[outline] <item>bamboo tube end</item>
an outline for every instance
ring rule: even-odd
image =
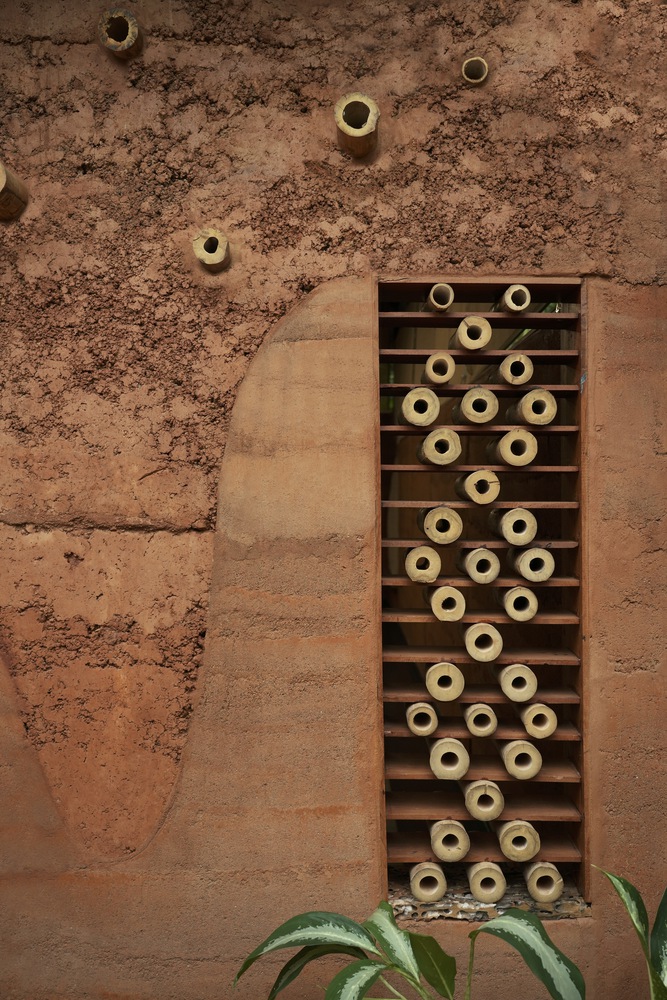
[[[536,901],[540,903],[553,903],[561,897],[564,887],[563,879],[555,865],[549,862],[536,862],[524,867],[524,876],[529,894]]]
[[[474,56],[465,60],[462,65],[462,76],[466,83],[473,85],[480,85],[486,80],[489,72],[488,64],[485,59],[479,56]]]
[[[431,541],[441,545],[449,544],[459,538],[463,530],[463,521],[457,511],[443,506],[427,510],[420,511],[418,522],[421,529]]]
[[[491,390],[481,387],[473,387],[466,392],[457,406],[454,410],[455,420],[459,418],[467,422],[477,424],[486,423],[494,419],[498,412],[499,406],[497,397]]]
[[[433,734],[438,727],[439,721],[437,714],[433,706],[425,702],[419,702],[409,705],[406,709],[406,720],[408,727],[413,734],[419,736],[429,736]]]
[[[498,722],[496,714],[490,706],[482,703],[477,703],[465,707],[464,712],[464,718],[468,729],[473,736],[480,737],[487,737],[493,735],[497,728]]]
[[[553,421],[557,414],[558,407],[556,399],[550,391],[539,387],[529,391],[515,404],[508,409],[508,419],[522,422],[530,425],[543,426],[547,425]]]
[[[192,242],[193,250],[196,257],[207,270],[213,273],[217,273],[229,267],[231,260],[230,246],[226,237],[219,230],[208,228],[201,231]]]
[[[420,902],[435,902],[442,898],[447,890],[447,882],[442,868],[434,862],[423,862],[412,867],[409,874],[411,894]]]
[[[536,596],[529,588],[518,586],[507,591],[501,595],[501,602],[509,618],[518,622],[523,622],[532,620],[538,612],[538,601]]]
[[[445,352],[436,352],[429,357],[425,365],[424,374],[424,380],[433,384],[445,384],[451,380],[455,373],[456,369],[456,365],[454,360],[451,355]]]
[[[455,862],[462,860],[470,850],[470,838],[465,828],[460,822],[453,820],[441,820],[432,824],[430,828],[431,845],[433,852],[440,861]]]
[[[484,505],[494,502],[500,494],[500,481],[497,475],[489,470],[480,469],[456,480],[455,488],[458,495],[480,505]]]
[[[334,114],[339,147],[357,159],[363,157],[374,151],[377,145],[380,112],[377,103],[370,97],[359,92],[355,92],[343,96],[335,103]]]
[[[487,584],[492,582],[500,575],[500,561],[495,552],[484,548],[478,548],[464,554],[459,563],[469,577],[478,584]]]
[[[555,558],[549,550],[537,547],[517,550],[510,549],[509,556],[510,562],[521,576],[530,582],[540,583],[550,579],[555,570]]]
[[[531,302],[531,296],[527,287],[519,284],[515,284],[509,286],[502,296],[501,301],[501,308],[505,311],[520,313],[528,309]]]
[[[499,375],[502,380],[508,384],[515,385],[522,385],[531,381],[534,373],[534,368],[532,360],[526,355],[521,353],[513,353],[504,358],[499,367]]]
[[[4,221],[17,218],[24,211],[29,199],[28,190],[21,180],[0,161],[0,219]]]
[[[465,676],[458,666],[445,662],[432,665],[427,669],[425,679],[426,688],[433,698],[438,701],[454,701],[462,694],[465,687]]]
[[[418,546],[407,553],[405,560],[405,569],[408,576],[413,582],[432,583],[437,579],[441,571],[441,559],[438,553],[429,546]]]
[[[464,633],[464,641],[467,652],[471,657],[479,662],[491,662],[499,656],[503,648],[502,636],[494,626],[483,622],[469,626]]]
[[[104,11],[98,23],[98,39],[101,46],[119,59],[126,60],[138,55],[143,46],[143,34],[135,16],[129,11],[123,8],[115,7]]]
[[[502,691],[509,700],[520,703],[528,701],[535,696],[538,686],[537,677],[531,668],[523,664],[516,663],[498,669],[497,675]]]
[[[520,716],[527,733],[533,738],[542,739],[552,736],[556,730],[558,723],[557,715],[552,707],[539,703],[534,703],[520,710]]]
[[[444,738],[436,741],[432,744],[430,754],[430,766],[433,773],[437,778],[447,780],[458,780],[466,774],[470,765],[470,758],[468,752],[461,742],[453,738]]]
[[[528,780],[534,778],[542,768],[542,757],[538,749],[528,742],[523,740],[515,740],[500,746],[500,752],[505,768],[510,775],[520,780]]]
[[[467,876],[471,893],[476,900],[483,903],[494,903],[499,901],[506,892],[506,879],[499,865],[492,862],[480,862],[468,867]]]
[[[442,586],[432,590],[429,596],[429,602],[434,615],[439,621],[448,622],[459,621],[465,613],[466,607],[466,600],[459,589],[449,586]]]
[[[454,431],[445,427],[439,427],[434,430],[422,441],[418,451],[420,461],[427,464],[446,465],[456,462],[461,456],[462,448],[459,435]]]
[[[427,426],[433,423],[440,413],[440,401],[432,389],[416,387],[408,392],[401,402],[400,413],[405,422],[415,426]]]
[[[436,283],[430,290],[427,299],[427,303],[430,309],[443,312],[450,308],[454,300],[454,290],[448,283]]]
[[[471,315],[461,321],[455,333],[451,339],[450,346],[470,351],[475,351],[485,348],[490,342],[492,335],[492,326],[483,316]]]
[[[538,527],[536,518],[532,512],[526,509],[515,508],[508,511],[492,511],[490,517],[490,526],[494,533],[514,546],[519,547],[530,544],[536,536]]]
[[[538,833],[531,823],[523,820],[514,820],[505,823],[496,825],[496,830],[501,851],[510,861],[521,862],[530,861],[539,851],[541,847],[541,841]]]
[[[497,819],[501,814],[504,808],[504,797],[498,785],[488,780],[481,779],[467,784],[464,793],[465,806],[468,812],[473,818],[483,821],[491,821]]]
[[[523,428],[514,428],[499,439],[489,445],[488,452],[500,462],[511,466],[520,467],[530,464],[537,457],[538,449],[537,440],[533,434]]]

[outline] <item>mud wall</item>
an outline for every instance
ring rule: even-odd
[[[299,858],[253,868],[253,879],[273,878],[271,895],[247,894],[248,869],[233,864],[243,838],[227,829],[226,860],[214,877],[205,865],[188,864],[187,823],[161,861],[141,861],[183,788],[182,766],[191,717],[201,698],[219,478],[232,406],[250,362],[280,317],[331,278],[411,271],[554,273],[595,275],[590,307],[595,359],[589,375],[593,676],[606,710],[592,720],[592,786],[599,818],[596,860],[623,871],[654,895],[666,880],[660,761],[660,521],[665,448],[657,402],[664,370],[665,260],[665,104],[660,71],[667,7],[649,2],[543,2],[340,4],[145,3],[133,6],[147,34],[144,55],[124,65],[95,44],[98,9],[84,3],[10,2],[0,27],[1,156],[29,186],[32,200],[21,218],[0,228],[0,314],[2,363],[0,513],[3,561],[0,625],[3,657],[4,771],[16,794],[3,831],[3,891],[14,956],[2,983],[9,998],[214,996],[224,993],[237,960],[277,919],[309,904],[362,911],[373,904],[374,880],[329,854],[318,893],[298,878]],[[640,969],[629,933],[611,961],[603,960],[604,914],[616,911],[603,893],[605,912],[584,933],[574,920],[556,931],[612,999]],[[380,149],[370,163],[353,163],[335,145],[332,108],[339,95],[358,86],[380,104]],[[203,272],[191,253],[191,238],[218,222],[232,241],[232,267],[220,276]],[[483,88],[465,88],[459,76],[462,59],[475,51],[487,57],[492,72]],[[370,833],[342,820],[336,828],[358,860]],[[513,963],[494,967],[507,996],[517,996]],[[648,842],[638,851],[632,825],[638,814]],[[313,325],[325,326],[332,304]]]

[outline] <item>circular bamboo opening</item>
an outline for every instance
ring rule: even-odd
[[[192,241],[193,250],[196,257],[207,271],[214,273],[220,272],[229,266],[231,259],[229,241],[219,230],[209,228],[201,231]]]
[[[122,8],[110,8],[103,12],[98,23],[98,39],[102,47],[120,59],[128,59],[138,54],[141,50],[143,42],[143,37],[137,20],[131,12]]]
[[[458,666],[447,662],[440,662],[429,667],[426,672],[425,680],[426,688],[433,698],[438,701],[455,701],[462,694],[465,687],[465,678]]]
[[[437,729],[439,722],[437,714],[434,708],[430,704],[423,702],[410,705],[406,708],[406,721],[409,729],[414,735],[423,736],[429,736]]]
[[[505,311],[516,312],[523,312],[528,308],[531,302],[531,296],[527,286],[517,284],[510,286],[504,293],[501,299],[501,306]]]
[[[413,582],[426,583],[434,583],[441,571],[441,559],[438,553],[432,548],[428,546],[420,546],[409,551],[405,559],[405,569],[408,576]]]
[[[519,353],[513,353],[504,358],[499,367],[499,376],[505,382],[512,385],[521,385],[527,383],[532,379],[534,372],[534,367],[532,361],[527,355]]]
[[[448,428],[440,427],[431,432],[420,445],[418,451],[418,458],[424,464],[447,465],[455,462],[460,458],[462,449],[461,442],[458,434]]]
[[[429,761],[432,772],[438,779],[457,780],[463,777],[469,768],[470,760],[468,752],[461,742],[452,738],[446,738],[435,741],[431,748]]]
[[[439,283],[432,286],[427,297],[427,302],[430,308],[437,311],[446,311],[452,304],[454,300],[454,290],[449,284],[443,283]]]
[[[466,629],[464,635],[464,640],[467,652],[474,659],[480,662],[489,662],[496,659],[502,651],[503,643],[501,635],[494,626],[486,623],[478,623]]]
[[[466,856],[470,849],[470,838],[464,826],[459,822],[452,820],[441,820],[432,824],[430,828],[430,839],[433,852],[439,860],[450,862],[460,861]]]
[[[498,412],[499,406],[497,397],[491,390],[480,387],[474,387],[467,391],[458,404],[453,409],[453,419],[460,419],[466,422],[475,424],[486,423],[494,419]]]
[[[500,561],[497,555],[491,550],[480,548],[462,554],[460,565],[472,580],[480,584],[487,584],[493,582],[500,574]]]
[[[526,702],[536,694],[538,686],[537,677],[531,668],[523,664],[516,663],[498,669],[497,675],[502,691],[508,699],[514,702]]]
[[[510,861],[521,862],[529,861],[540,851],[541,843],[539,834],[532,824],[523,820],[515,820],[495,826],[501,851]]]
[[[478,85],[484,82],[488,76],[489,68],[487,62],[482,57],[474,56],[465,60],[462,66],[462,76],[467,83],[474,85]]]
[[[495,501],[500,493],[500,482],[497,475],[489,470],[478,470],[464,477],[460,477],[455,484],[455,488],[458,495],[477,504],[484,505]]]
[[[539,772],[542,766],[542,758],[540,752],[531,744],[521,739],[504,744],[501,748],[501,754],[505,768],[511,776],[521,780],[525,780],[535,777]]]
[[[456,588],[448,586],[444,586],[432,590],[429,595],[429,602],[434,615],[439,621],[459,621],[465,613],[466,607],[465,599],[462,593]]]
[[[440,411],[440,401],[432,389],[418,387],[409,391],[401,402],[401,416],[405,422],[417,426],[427,426],[435,421]]]
[[[341,97],[335,105],[334,114],[339,145],[343,150],[355,157],[364,157],[374,150],[377,144],[377,130],[380,113],[377,103],[371,98],[366,95],[357,92]]]
[[[451,543],[459,538],[463,529],[463,521],[457,511],[446,507],[437,507],[430,510],[421,511],[418,516],[418,523],[421,529],[431,541],[442,545]]]
[[[521,550],[517,552],[510,550],[510,562],[521,575],[530,582],[539,583],[550,579],[555,570],[555,561],[551,552],[545,549],[535,547],[535,548]]]
[[[447,890],[447,882],[441,867],[433,862],[424,862],[413,867],[410,871],[410,886],[412,894],[417,900],[424,902],[434,902],[442,898]]]
[[[473,818],[485,821],[495,820],[502,813],[504,806],[504,797],[499,787],[496,783],[482,779],[471,783],[466,786],[464,793],[465,805],[468,812]]]
[[[467,874],[470,891],[473,897],[481,903],[494,903],[499,901],[506,892],[506,880],[501,868],[493,862],[480,862],[467,868]]]
[[[463,319],[458,326],[456,331],[451,340],[450,346],[465,350],[475,351],[485,348],[490,342],[492,335],[492,326],[486,318],[476,315],[472,315]]]
[[[439,352],[431,355],[427,360],[424,371],[424,376],[423,380],[435,384],[445,384],[451,380],[455,373],[456,369],[456,365],[454,360],[451,355],[445,352]]]
[[[538,610],[538,601],[536,596],[530,589],[523,587],[515,587],[505,593],[502,597],[501,602],[508,616],[515,621],[520,622],[528,621],[535,617]]]
[[[556,866],[549,862],[538,862],[524,867],[524,876],[529,893],[533,899],[541,903],[552,903],[558,900],[563,893],[564,885],[563,880]]]
[[[468,706],[464,710],[464,718],[468,729],[472,735],[479,737],[487,737],[492,735],[496,730],[498,722],[495,712],[487,705],[480,703]]]
[[[520,715],[525,728],[529,736],[538,739],[543,739],[552,736],[556,730],[558,723],[557,716],[553,708],[543,704],[534,703],[521,710]]]

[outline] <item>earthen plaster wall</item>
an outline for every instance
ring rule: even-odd
[[[21,218],[0,228],[1,424],[0,520],[2,562],[0,607],[3,813],[1,833],[3,995],[20,1000],[120,997],[147,1000],[225,996],[239,959],[280,919],[306,907],[337,908],[363,917],[379,894],[375,675],[357,676],[354,664],[373,657],[373,441],[370,336],[373,273],[540,273],[591,275],[588,455],[591,707],[588,758],[592,859],[628,875],[655,901],[666,881],[663,747],[664,495],[665,180],[667,143],[664,53],[667,5],[643,0],[356,4],[157,2],[134,5],[147,37],[143,56],[124,66],[100,50],[94,39],[99,8],[88,3],[10,2],[0,22],[0,156],[30,186],[31,202]],[[592,918],[552,925],[554,936],[587,969],[591,997],[641,996],[641,965],[634,942],[609,894],[596,882]],[[381,105],[380,148],[370,163],[354,163],[335,147],[332,108],[340,94],[359,87]],[[250,493],[263,515],[244,533],[224,491],[232,484],[256,482],[246,456],[262,429],[285,467],[272,483],[281,504]],[[481,953],[482,996],[535,997],[536,989],[499,944]],[[231,238],[233,267],[219,276],[199,270],[189,244],[199,227],[218,222]],[[329,424],[348,442],[294,487]],[[487,57],[492,73],[482,89],[462,86],[459,64],[474,51]],[[252,359],[266,340],[235,414],[234,446],[223,464],[232,407]],[[301,301],[305,312],[289,364],[290,320],[267,340],[276,323]],[[348,380],[360,401],[358,425],[346,424],[340,399]],[[267,635],[285,642],[285,657],[270,643],[260,660],[237,645]],[[437,934],[461,955],[467,927],[444,926]],[[332,503],[333,522],[305,504],[310,488]],[[239,995],[261,995],[270,975],[259,968]],[[334,671],[333,716],[317,698]],[[271,703],[257,676],[282,678]],[[250,585],[271,566],[273,575],[258,598]],[[285,391],[298,381],[301,409]],[[250,837],[266,821],[262,847]],[[257,614],[239,621],[250,599]],[[314,995],[305,981],[294,997]]]

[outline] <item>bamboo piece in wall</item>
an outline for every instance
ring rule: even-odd
[[[507,859],[516,862],[523,862],[530,861],[540,850],[541,842],[538,832],[531,823],[523,820],[513,820],[503,823],[494,823],[494,829],[497,835],[501,851]]]
[[[494,669],[501,688],[506,697],[511,701],[520,703],[528,701],[536,694],[538,687],[537,676],[531,668],[524,664],[516,663]]]
[[[436,550],[429,546],[419,546],[409,551],[405,559],[405,571],[411,581],[421,583],[433,583],[441,573],[441,559]]]
[[[492,862],[486,861],[467,866],[467,875],[470,891],[474,899],[483,903],[494,903],[499,901],[506,892],[506,879],[499,865]]]
[[[493,533],[509,542],[513,546],[520,547],[530,544],[536,536],[538,525],[535,516],[531,511],[518,507],[507,511],[501,510],[492,510],[489,517],[490,526]]]
[[[537,862],[525,866],[523,872],[529,894],[537,903],[553,903],[561,897],[564,887],[563,879],[556,866],[548,862]]]
[[[429,826],[431,848],[438,859],[447,862],[456,862],[462,860],[470,850],[470,838],[464,826],[459,821],[445,819],[437,821]]]
[[[534,745],[524,740],[516,740],[505,743],[499,743],[498,748],[506,770],[513,777],[520,780],[528,780],[537,776],[542,766],[542,756]]]
[[[487,737],[493,735],[497,728],[498,722],[497,717],[493,709],[489,706],[482,703],[476,703],[463,708],[463,712],[465,723],[471,735],[478,737]]]
[[[440,662],[431,666],[426,670],[425,681],[427,689],[433,698],[439,701],[454,701],[462,694],[465,687],[465,678],[463,673],[457,665],[446,662]]]
[[[520,709],[519,713],[525,728],[529,736],[536,739],[541,739],[551,737],[556,730],[558,722],[555,711],[550,707],[546,705],[538,703],[534,703]]]
[[[445,895],[447,890],[447,881],[441,866],[432,862],[424,862],[413,866],[410,870],[410,888],[413,896],[419,901],[428,903],[437,901]]]
[[[503,811],[505,803],[503,794],[496,782],[480,779],[463,785],[465,806],[469,814],[475,819],[488,822],[498,818]]]
[[[456,510],[443,506],[434,508],[420,510],[417,519],[418,526],[432,542],[442,545],[450,544],[459,538],[463,530],[463,520]]]
[[[424,702],[418,702],[410,705],[406,708],[406,721],[409,729],[414,735],[423,736],[429,736],[433,734],[438,727],[439,721],[436,711],[431,704]]]
[[[525,622],[531,620],[538,613],[538,601],[536,595],[529,588],[518,586],[505,591],[496,591],[497,600],[504,609],[509,618],[517,622]]]
[[[436,778],[446,780],[457,780],[464,777],[470,767],[470,757],[468,751],[460,741],[453,738],[446,737],[432,742],[430,749],[429,762],[431,770]]]

